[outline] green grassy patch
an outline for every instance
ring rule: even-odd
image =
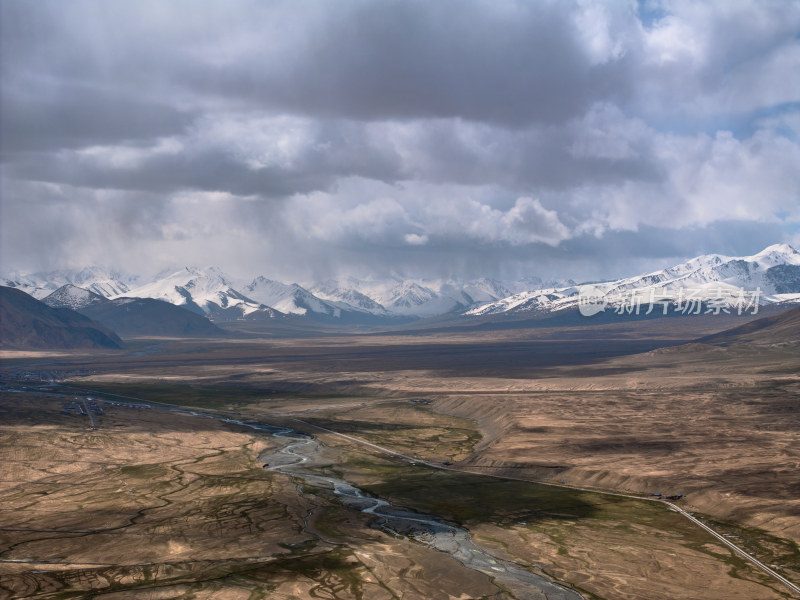
[[[397,505],[440,516],[463,525],[471,523],[488,522],[500,525],[511,525],[518,521],[551,520],[571,520],[597,517],[599,506],[607,500],[596,500],[594,494],[561,488],[434,469],[419,465],[413,467],[403,462],[356,452],[345,453],[346,460],[340,467],[345,479],[357,481],[360,488],[374,495],[389,499]],[[617,503],[617,498],[610,497],[609,503]]]
[[[231,385],[170,384],[86,382],[63,383],[62,387],[74,389],[76,393],[91,390],[89,393],[106,396],[111,400],[126,401],[149,401],[203,409],[230,410],[264,401],[275,395],[290,396],[297,394],[266,387]]]

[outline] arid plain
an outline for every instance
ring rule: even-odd
[[[708,320],[682,328],[664,320],[626,326],[469,332],[448,331],[276,338],[256,335],[226,340],[137,340],[128,351],[63,355],[6,354],[3,361],[0,595],[23,598],[525,598],[515,587],[470,568],[449,555],[376,525],[376,516],[346,507],[330,489],[265,467],[262,457],[281,440],[241,424],[168,410],[181,405],[217,417],[289,427],[313,436],[323,447],[314,472],[343,479],[368,494],[466,528],[476,544],[494,556],[575,589],[585,598],[769,599],[794,597],[793,592],[652,495],[684,495],[677,503],[792,582],[800,583],[800,382],[797,344],[763,335],[685,343],[725,327]],[[92,430],[87,417],[63,408],[74,398],[92,397],[103,407]]]

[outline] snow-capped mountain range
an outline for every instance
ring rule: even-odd
[[[673,267],[634,277],[591,284],[613,307],[636,300],[645,304],[652,298],[661,303],[693,298],[702,301],[721,298],[731,305],[742,294],[749,303],[757,292],[759,304],[784,303],[800,303],[800,252],[788,244],[775,244],[752,256],[732,257],[717,254],[703,255]],[[568,286],[526,291],[470,309],[466,314],[475,316],[505,313],[512,314],[560,311],[578,306],[582,286]]]
[[[243,292],[249,297],[265,305],[270,306],[285,314],[302,315],[316,314],[332,318],[341,318],[343,312],[370,312],[334,298],[323,298],[315,295],[296,283],[286,284],[259,276],[243,288]]]
[[[163,272],[153,281],[115,297],[123,295],[134,297],[160,299],[219,320],[238,319],[248,317],[264,317],[271,318],[276,316],[276,311],[271,307],[251,299],[234,288],[232,280],[215,266],[204,269],[188,267],[174,272]]]
[[[470,317],[501,314],[516,315],[559,311],[578,306],[580,287],[574,282],[546,283],[536,278],[514,281],[499,281],[485,278],[468,281],[408,279],[355,279],[331,280],[314,284],[283,283],[260,276],[250,280],[235,280],[213,266],[202,269],[191,267],[164,272],[145,282],[115,270],[89,267],[78,271],[60,271],[27,274],[13,273],[0,278],[0,284],[21,289],[40,299],[53,295],[52,301],[60,305],[81,308],[101,297],[113,299],[124,297],[161,299],[219,321],[234,319],[308,318],[336,322],[376,322],[452,315]],[[701,256],[675,266],[643,275],[591,284],[614,304],[631,294],[644,296],[656,290],[669,295],[689,288],[704,297],[723,295],[732,298],[744,291],[761,290],[761,304],[780,302],[800,303],[800,252],[788,244],[776,244],[752,256],[732,257],[715,254]]]
[[[112,297],[124,294],[137,285],[139,277],[125,274],[120,271],[98,267],[87,267],[80,270],[67,270],[22,274],[17,272],[5,273],[0,278],[0,284],[20,289],[38,299],[42,299],[63,286],[69,284],[82,288],[105,297]]]

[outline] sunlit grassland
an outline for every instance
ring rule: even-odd
[[[384,455],[326,436],[326,443],[342,445],[342,460],[330,470],[374,495],[425,514],[436,515],[470,530],[478,543],[502,552],[509,558],[574,584],[588,597],[604,598],[603,588],[613,583],[604,579],[604,567],[623,579],[627,569],[633,577],[644,572],[654,580],[674,572],[695,572],[697,586],[703,587],[703,569],[715,571],[717,576],[726,576],[762,586],[776,597],[791,597],[786,589],[663,503],[433,468]],[[415,456],[426,455],[442,441],[431,432],[423,433],[425,426],[367,424],[358,429],[358,421],[327,419],[324,426],[404,453],[410,449]],[[763,562],[795,569],[799,560],[795,543],[755,530],[749,530],[750,548]],[[436,447],[438,457],[461,453],[463,440],[457,440],[450,454]],[[590,578],[575,577],[577,573],[600,572]],[[408,438],[399,444],[396,440],[402,435]]]

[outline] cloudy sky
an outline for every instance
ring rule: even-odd
[[[788,0],[655,1],[351,0],[304,1],[2,0],[0,119],[2,218],[0,267],[22,271],[101,264],[147,273],[171,266],[215,264],[237,275],[260,273],[290,281],[341,275],[456,277],[533,275],[590,279],[630,274],[702,253],[751,254],[774,242],[800,243],[800,2]]]

